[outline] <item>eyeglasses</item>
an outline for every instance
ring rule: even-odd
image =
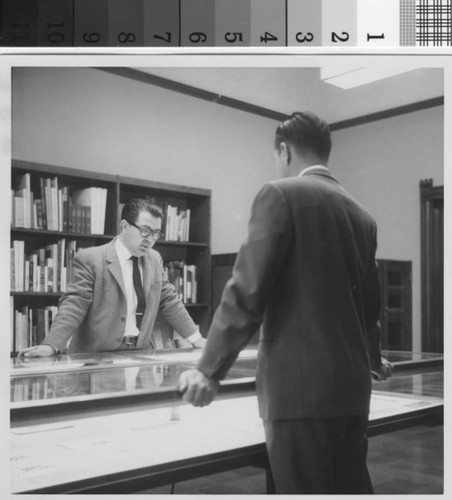
[[[163,237],[164,233],[159,230],[154,230],[147,226],[139,226],[132,222],[127,220],[128,223],[133,226],[139,230],[140,234],[143,238],[146,238],[150,236],[155,240],[157,240]]]

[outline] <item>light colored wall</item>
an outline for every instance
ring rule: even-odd
[[[88,68],[20,68],[13,71],[13,158],[192,186],[212,189],[212,253],[236,252],[245,235],[252,200],[261,185],[275,176],[271,148],[275,126],[274,121],[191,97]]]
[[[272,140],[277,122],[88,68],[14,69],[13,89],[13,158],[212,189],[212,253],[232,253],[237,251],[245,236],[252,199],[261,185],[275,177],[272,159]],[[432,177],[435,185],[443,185],[443,108],[438,107],[333,132],[333,149],[330,166],[344,186],[366,205],[377,221],[379,229],[378,258],[408,260],[413,261],[413,347],[420,350],[420,233],[419,180]]]
[[[421,350],[421,342],[420,207],[419,183],[421,179],[432,178],[434,185],[444,185],[444,156],[443,106],[440,106],[338,131],[333,134],[333,149],[329,164],[341,183],[365,205],[377,221],[379,246],[377,254],[377,258],[412,261],[413,310],[413,348]]]

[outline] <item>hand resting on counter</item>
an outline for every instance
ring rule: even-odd
[[[179,391],[183,394],[182,398],[185,403],[189,403],[196,407],[201,407],[209,405],[214,399],[218,392],[219,386],[219,382],[205,375],[197,369],[191,369],[183,372],[180,376],[178,386]]]
[[[379,368],[371,371],[372,376],[374,380],[380,382],[384,381],[388,379],[392,376],[392,371],[394,367],[389,361],[382,357],[381,360],[381,364]]]
[[[49,345],[40,345],[36,346],[29,347],[19,352],[18,355],[20,357],[47,357],[55,355],[56,353],[55,349]]]

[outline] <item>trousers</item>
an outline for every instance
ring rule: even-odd
[[[327,418],[311,418],[264,421],[266,444],[276,494],[372,494],[373,490],[367,466],[367,452],[368,448],[367,433],[368,415]]]

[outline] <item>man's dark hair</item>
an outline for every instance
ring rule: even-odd
[[[162,209],[158,206],[145,199],[137,198],[132,198],[125,203],[121,213],[121,220],[127,220],[128,222],[135,223],[141,211],[146,211],[155,217],[163,219],[163,213]]]
[[[288,143],[300,154],[304,155],[308,151],[315,154],[318,158],[326,163],[328,161],[332,145],[330,130],[327,123],[312,112],[295,112],[286,120],[279,125],[276,131],[274,145],[278,152],[282,142]]]

